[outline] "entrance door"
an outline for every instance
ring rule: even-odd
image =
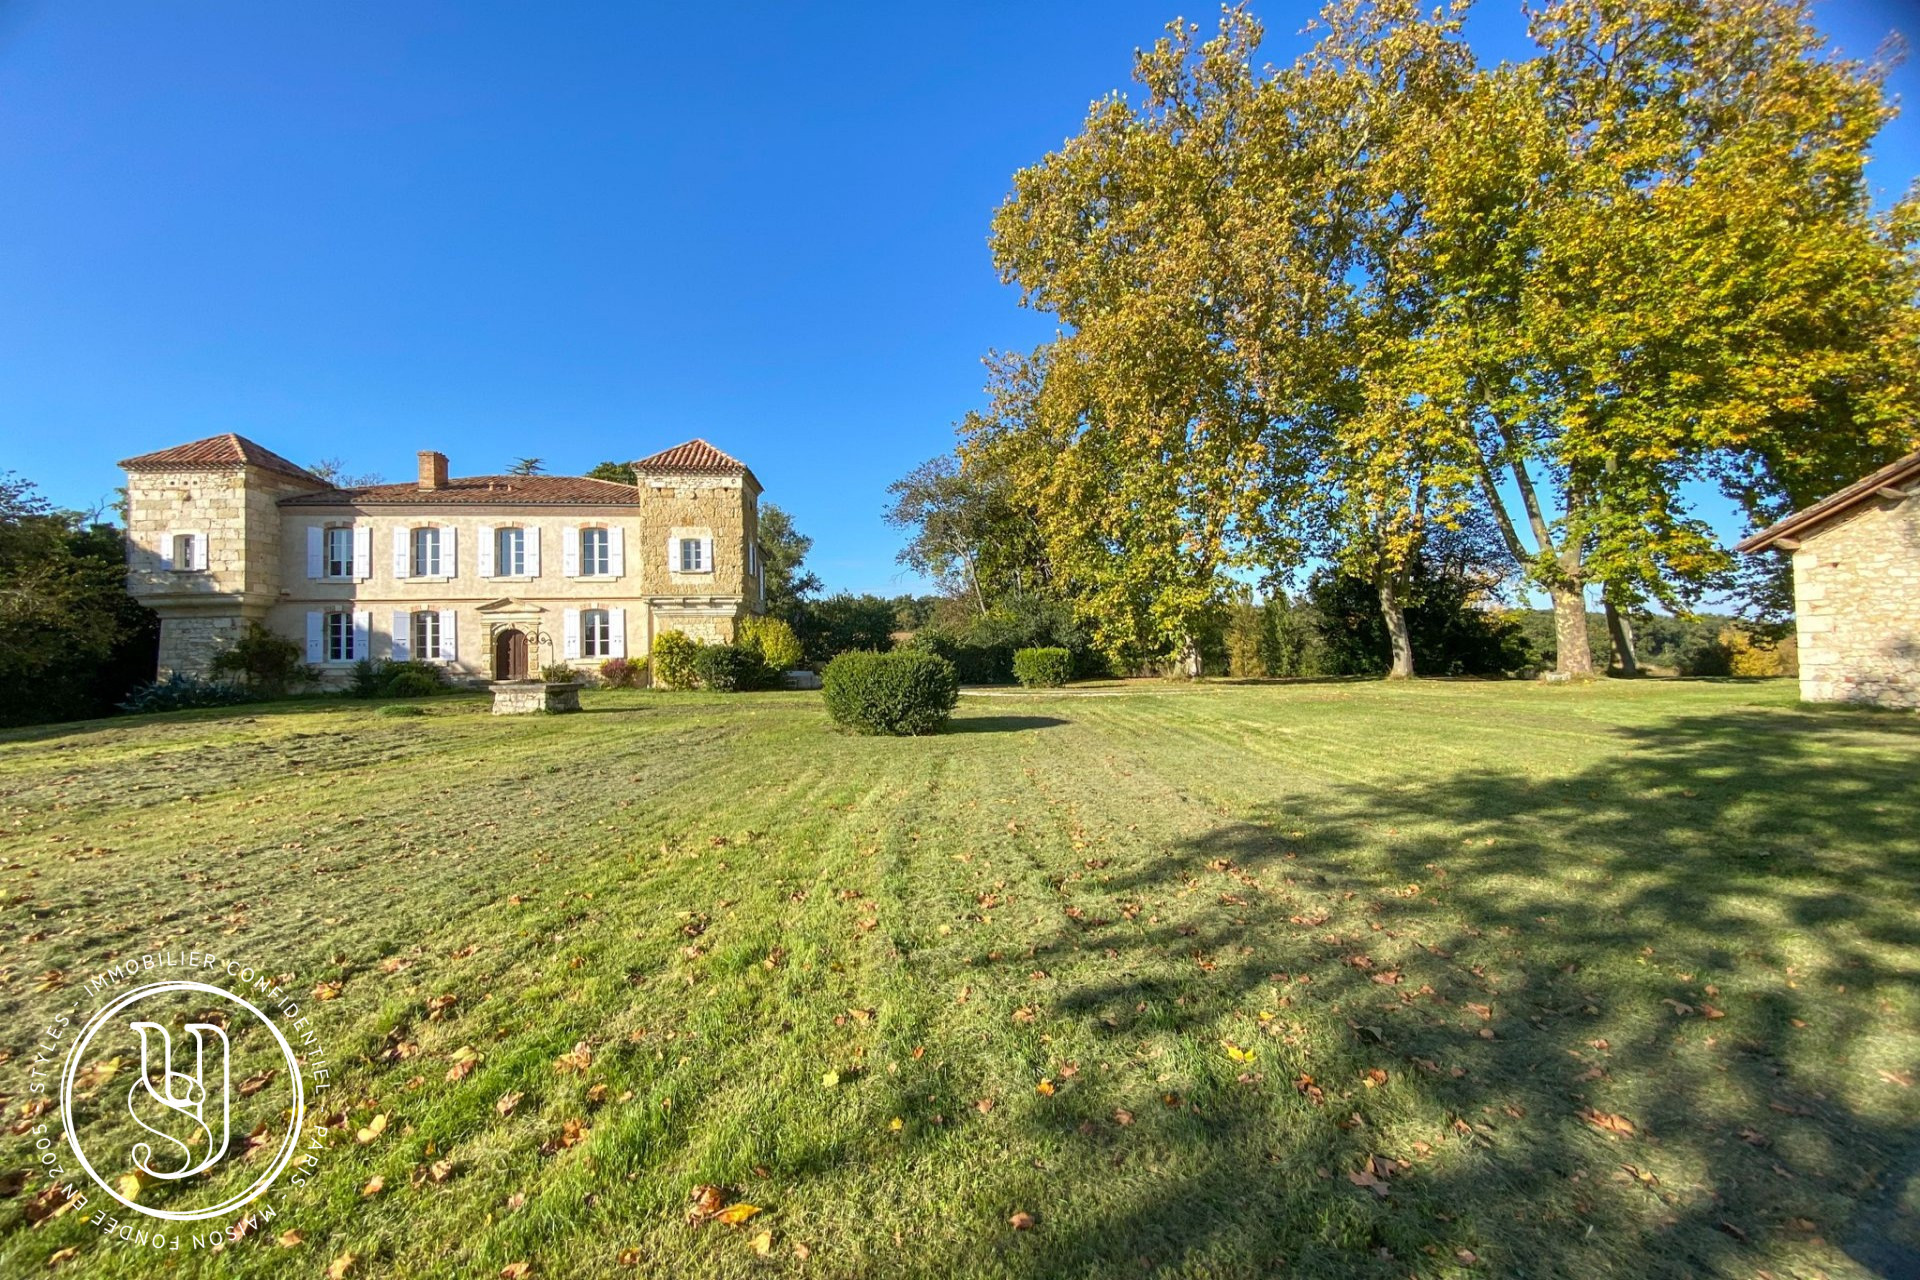
[[[527,678],[527,641],[524,632],[517,629],[509,629],[497,634],[494,645],[494,679],[502,681],[522,680]]]

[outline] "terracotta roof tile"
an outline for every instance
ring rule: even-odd
[[[700,473],[740,475],[749,472],[744,464],[701,439],[696,438],[633,463],[634,468],[639,472],[673,471]]]
[[[1920,482],[1920,450],[1916,450],[1854,483],[1750,536],[1736,545],[1737,551],[1754,552],[1766,549],[1779,540],[1809,530],[1876,496],[1882,488],[1897,489],[1908,480]]]
[[[327,490],[281,499],[281,506],[391,505],[638,505],[639,495],[636,486],[584,477],[494,475],[450,478],[445,489],[423,489],[415,482]]]
[[[324,483],[306,469],[238,434],[225,433],[124,460],[118,463],[122,469],[148,471],[185,470],[238,465],[250,465],[319,483]]]

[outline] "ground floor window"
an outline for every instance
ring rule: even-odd
[[[353,615],[348,612],[330,612],[325,615],[324,624],[325,660],[329,662],[353,662],[360,656],[355,652]]]
[[[582,627],[582,656],[589,658],[605,658],[611,655],[611,633],[609,613],[605,610],[588,610],[581,615]]]
[[[440,615],[437,611],[416,612],[412,615],[411,638],[411,656],[416,659],[437,660],[442,659]]]

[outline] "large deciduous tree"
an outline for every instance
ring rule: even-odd
[[[1326,10],[1327,35],[1296,65],[1270,74],[1255,66],[1260,28],[1237,8],[1205,42],[1185,23],[1136,60],[1142,101],[1104,98],[1065,147],[1020,174],[993,227],[996,261],[1029,303],[1060,318],[1061,335],[1035,356],[997,369],[993,409],[970,424],[962,454],[987,461],[1042,501],[1039,528],[1060,581],[1109,650],[1177,651],[1221,597],[1228,569],[1285,562],[1305,549],[1375,584],[1398,675],[1414,666],[1402,599],[1423,540],[1482,508],[1520,573],[1553,600],[1561,671],[1591,673],[1586,593],[1597,585],[1624,662],[1632,662],[1625,610],[1652,601],[1681,609],[1726,578],[1730,559],[1686,502],[1690,485],[1716,478],[1759,518],[1843,480],[1914,438],[1914,210],[1874,218],[1861,173],[1867,144],[1887,114],[1875,71],[1829,56],[1803,5],[1766,0],[1557,0],[1529,15],[1539,56],[1486,71],[1475,65],[1454,9],[1424,12],[1414,0],[1344,1]]]

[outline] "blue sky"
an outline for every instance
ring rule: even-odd
[[[231,429],[304,463],[327,457],[401,480],[419,448],[447,451],[457,474],[495,471],[530,453],[563,473],[701,436],[744,459],[816,542],[813,565],[831,587],[894,593],[918,585],[893,564],[899,538],[880,521],[887,483],[952,444],[951,423],[980,399],[982,353],[1034,345],[1052,330],[997,281],[985,244],[988,221],[1014,173],[1075,132],[1091,99],[1128,83],[1131,53],[1183,9],[1172,0],[950,5],[749,3],[726,6],[461,4],[0,3],[0,468],[25,474],[61,505],[92,506],[119,484],[116,458]],[[1824,0],[1815,14],[1845,51],[1863,56],[1920,13],[1894,0]],[[1886,198],[1904,190],[1920,153],[1920,122],[1901,119],[1881,137],[1872,173]],[[1487,61],[1525,53],[1517,3],[1484,3],[1470,25]],[[1271,61],[1290,60],[1314,5],[1263,3]],[[1911,64],[1895,73],[1894,90],[1912,100],[1920,77]],[[1188,3],[1183,11],[1207,24],[1218,10]]]

